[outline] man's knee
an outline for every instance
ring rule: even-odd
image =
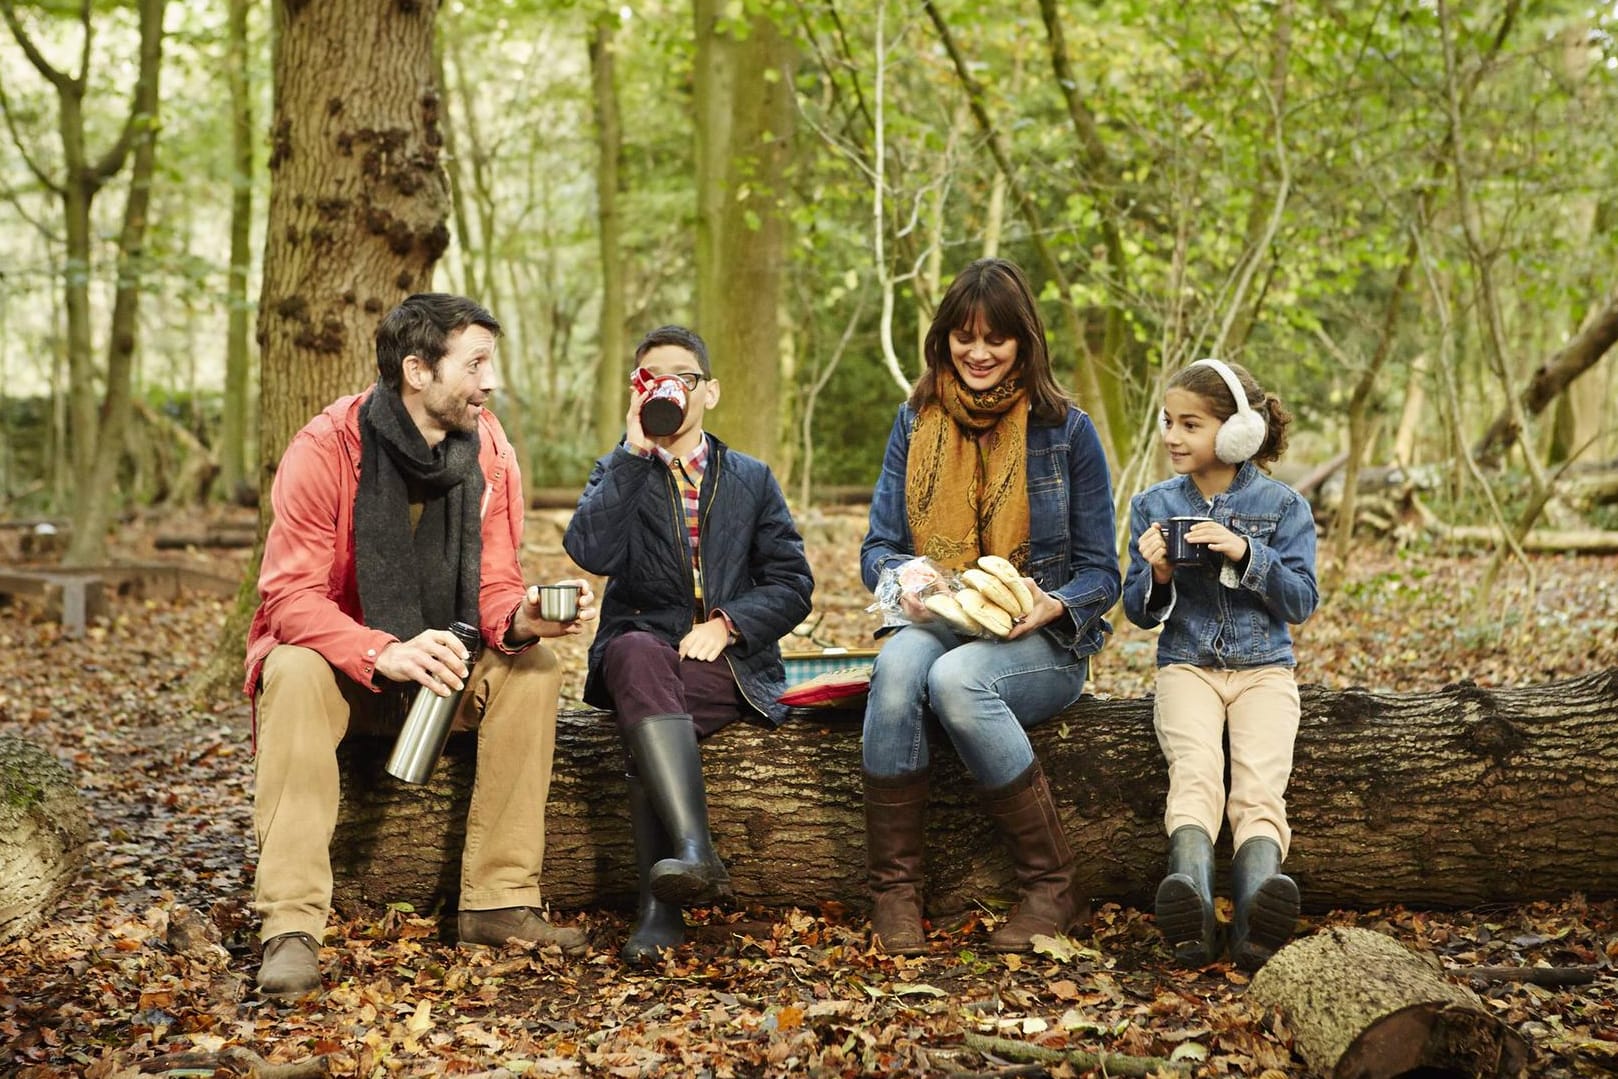
[[[262,691],[266,693],[288,686],[306,684],[323,688],[336,685],[337,673],[319,652],[301,646],[282,644],[272,649],[264,663],[261,676]]]

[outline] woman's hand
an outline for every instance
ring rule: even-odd
[[[921,598],[914,593],[902,590],[899,594],[899,603],[901,611],[910,622],[917,624],[932,621],[936,617],[933,611],[925,605]]]
[[[1019,621],[1015,622],[1012,631],[1005,639],[1014,640],[1035,632],[1066,614],[1066,606],[1058,599],[1042,590],[1032,578],[1024,577],[1023,581],[1028,588],[1033,598],[1032,610]]]

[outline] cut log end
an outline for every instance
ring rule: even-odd
[[[44,921],[88,859],[89,818],[70,769],[40,746],[16,736],[0,734],[0,944],[25,936]]]

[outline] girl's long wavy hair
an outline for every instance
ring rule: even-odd
[[[1032,421],[1048,426],[1062,423],[1072,400],[1053,377],[1042,319],[1026,276],[1017,264],[1002,258],[985,258],[970,263],[953,280],[939,304],[924,341],[925,370],[908,401],[917,410],[937,400],[939,372],[952,369],[948,336],[957,329],[969,326],[980,311],[991,332],[1014,339],[1018,342],[1015,375],[1026,385]]]

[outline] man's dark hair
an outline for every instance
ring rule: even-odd
[[[635,363],[638,368],[646,352],[661,346],[676,346],[691,352],[696,359],[703,374],[711,379],[712,375],[706,344],[698,334],[685,327],[671,324],[659,327],[647,333],[636,348],[634,355]]]
[[[416,355],[426,362],[436,377],[438,365],[447,350],[448,339],[456,332],[473,325],[484,327],[497,337],[501,334],[500,324],[489,311],[468,298],[446,293],[420,293],[411,295],[383,317],[375,334],[378,376],[383,385],[396,391],[400,390],[402,382],[402,363],[407,356]]]

